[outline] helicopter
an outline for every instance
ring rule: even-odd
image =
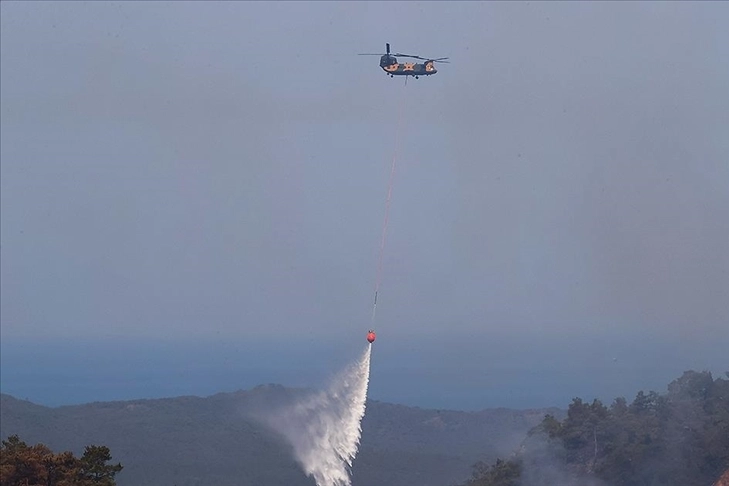
[[[399,76],[412,76],[417,79],[421,76],[427,76],[432,75],[438,72],[434,64],[435,62],[448,63],[448,57],[444,57],[435,59],[430,59],[418,56],[399,53],[390,54],[390,44],[386,42],[386,54],[374,54],[366,53],[358,55],[377,55],[381,56],[380,61],[380,66],[390,77]],[[424,63],[399,63],[395,56],[424,60]]]

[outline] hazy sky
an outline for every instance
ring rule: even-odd
[[[263,382],[312,383],[359,355],[369,325],[390,165],[396,145],[399,151],[376,322],[378,337],[372,363],[371,398],[450,407],[565,405],[571,397],[603,390],[631,395],[639,388],[662,387],[686,368],[729,371],[729,92],[729,4],[718,2],[488,2],[319,2],[1,2],[1,203],[2,391],[53,401],[40,391],[71,355],[95,369],[90,348],[116,337],[124,340],[127,355],[175,353],[171,368],[194,362],[200,375],[168,393],[220,391]],[[380,70],[377,57],[356,54],[383,51],[387,41],[395,51],[451,59],[435,76],[413,80],[391,79]],[[202,371],[232,345],[225,372],[239,381],[216,381]],[[31,343],[59,339],[77,347],[55,360]],[[128,360],[102,373],[146,368],[144,360]],[[395,138],[401,102],[406,107],[399,144]],[[29,377],[18,371],[29,362],[39,363]]]

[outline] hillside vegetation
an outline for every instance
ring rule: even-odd
[[[668,385],[666,394],[639,391],[631,403],[619,396],[608,407],[598,400],[573,399],[565,413],[558,409],[520,411],[501,409],[467,412],[422,409],[370,401],[362,425],[362,444],[353,468],[353,485],[488,486],[708,486],[724,484],[729,476],[729,379],[715,378],[708,372],[688,371]],[[297,399],[304,391],[269,385],[251,390],[210,396],[98,403],[67,407],[48,408],[2,395],[0,429],[8,439],[2,442],[1,485],[87,486],[94,484],[129,486],[262,485],[313,486],[292,458],[288,444],[254,418],[262,411]],[[109,465],[112,449],[119,464]],[[73,451],[83,452],[83,457],[76,458]]]
[[[474,468],[473,477],[463,486],[535,486],[559,484],[565,486],[579,485],[602,486],[711,486],[729,467],[729,379],[715,378],[708,372],[687,371],[679,378],[670,383],[666,394],[640,391],[630,404],[623,398],[616,398],[609,407],[597,400],[586,402],[579,398],[574,398],[563,421],[549,414],[539,425],[530,431],[520,450],[510,459],[501,458],[489,465],[480,461]]]
[[[92,445],[85,448],[83,456],[79,458],[69,451],[59,453],[55,453],[43,444],[29,446],[16,435],[2,441],[0,449],[0,485],[5,486],[115,486],[114,476],[124,468],[121,464],[106,464],[112,459],[109,447]]]

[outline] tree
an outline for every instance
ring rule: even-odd
[[[121,464],[111,465],[106,464],[111,458],[110,449],[105,446],[87,446],[83,457],[79,459],[68,451],[56,453],[43,444],[29,446],[16,435],[11,435],[7,440],[3,440],[0,450],[0,486],[115,486],[114,476],[124,468]]]
[[[86,447],[84,454],[80,461],[80,477],[83,485],[90,485],[113,486],[115,483],[114,476],[124,468],[120,463],[113,465],[105,464],[112,459],[109,447],[92,445]]]

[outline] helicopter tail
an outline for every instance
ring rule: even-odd
[[[435,74],[437,71],[434,60],[429,60],[424,63],[425,70],[427,75]]]

